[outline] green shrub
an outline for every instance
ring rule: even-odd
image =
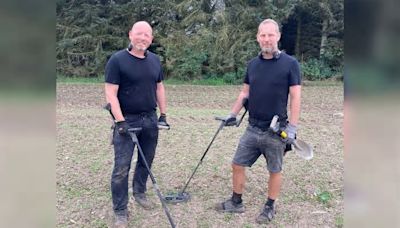
[[[189,48],[185,48],[184,53],[184,55],[180,57],[177,57],[177,61],[175,66],[171,73],[174,75],[174,78],[186,81],[197,79],[201,79],[203,62],[207,60],[207,55],[203,52],[199,52],[193,51]]]
[[[312,58],[302,63],[301,64],[301,70],[303,77],[303,79],[312,80],[310,81],[316,80],[320,80],[327,79],[337,74],[336,73],[336,72],[330,68],[328,64],[326,64],[326,62],[322,60]]]
[[[243,82],[244,76],[244,72],[245,72],[244,68],[240,68],[235,72],[230,72],[223,74],[223,78],[222,76],[224,82],[230,84],[241,84]]]

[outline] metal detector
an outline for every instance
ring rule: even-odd
[[[175,194],[170,194],[165,196],[165,198],[164,198],[167,203],[175,204],[189,201],[190,199],[190,194],[186,192],[185,191],[194,175],[199,167],[210,148],[211,146],[218,134],[222,129],[225,125],[225,121],[221,121],[221,123],[219,127],[213,137],[207,148],[201,158],[199,162],[192,173],[190,177],[183,188],[179,193]]]
[[[200,160],[189,178],[183,188],[179,193],[172,193],[165,196],[165,200],[167,203],[176,204],[189,201],[191,197],[189,193],[185,191],[193,177],[203,160],[217,136],[222,129],[225,125],[225,123],[226,119],[221,117],[217,117],[214,119],[221,121],[221,122],[218,128],[211,141],[207,147]],[[237,120],[235,126],[239,127],[243,119],[247,112],[247,105],[248,99],[244,98],[242,102],[244,107],[245,107],[245,111],[238,122]]]
[[[136,133],[141,131],[143,129],[139,127],[140,128],[132,128],[128,129],[129,134],[133,142],[137,147],[140,155],[144,163],[153,184],[153,187],[156,192],[156,193],[160,200],[164,211],[167,216],[167,217],[172,228],[175,228],[176,226],[173,220],[165,203],[164,198],[161,193],[158,186],[155,178],[152,173],[150,168],[146,160],[143,152],[141,147],[140,146]],[[114,122],[115,120],[113,113],[112,115],[111,109],[111,105],[112,104],[108,103],[104,106],[104,109],[108,110],[113,120]]]

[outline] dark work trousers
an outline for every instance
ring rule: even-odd
[[[115,129],[114,131],[113,140],[115,157],[114,158],[114,166],[111,179],[111,186],[113,205],[113,209],[116,214],[127,214],[128,194],[128,180],[132,157],[135,146],[130,136],[128,135],[120,135]],[[141,127],[142,129],[137,135],[139,143],[141,147],[147,162],[150,167],[154,158],[158,139],[157,116],[155,112],[145,113],[135,115],[126,115],[125,118],[126,122],[132,127]],[[136,149],[138,158],[134,174],[133,183],[133,193],[143,193],[147,191],[146,184],[149,174],[143,161],[138,151]]]

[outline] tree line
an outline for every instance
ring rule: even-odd
[[[105,65],[108,59],[115,51],[125,48],[129,44],[128,32],[134,22],[140,20],[148,21],[152,25],[154,38],[150,50],[158,54],[161,58],[166,78],[182,80],[220,79],[227,83],[241,83],[247,62],[259,52],[256,36],[258,24],[266,18],[272,18],[280,23],[282,35],[280,48],[300,61],[304,78],[311,80],[316,80],[342,76],[344,56],[344,47],[343,1],[329,0],[272,0],[268,1],[258,0],[166,0],[58,0],[56,6],[57,19],[56,28],[56,36],[57,74],[67,76],[96,77],[103,74]]]

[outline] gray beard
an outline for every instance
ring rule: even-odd
[[[262,52],[266,54],[274,54],[272,53],[276,50],[273,48],[262,48]]]
[[[140,51],[146,51],[146,48],[137,47],[137,46],[131,43],[132,47],[133,48]]]

